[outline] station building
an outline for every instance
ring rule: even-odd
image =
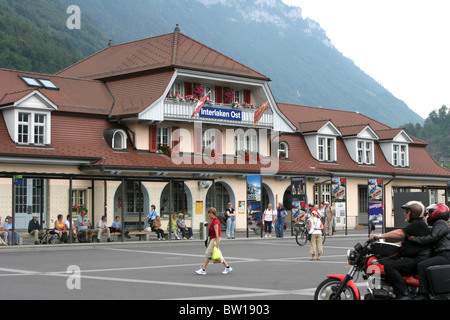
[[[247,176],[261,175],[261,209],[282,202],[288,209],[292,209],[292,178],[305,178],[305,201],[317,204],[327,201],[333,203],[338,211],[337,227],[354,228],[368,223],[372,190],[378,190],[384,226],[394,226],[394,194],[415,191],[425,192],[430,203],[447,201],[450,172],[437,164],[426,149],[427,143],[411,136],[401,128],[393,128],[359,113],[276,102],[269,85],[271,78],[185,35],[178,28],[172,33],[108,47],[53,75],[14,70],[0,69],[0,215],[3,219],[14,213],[17,229],[26,229],[32,215],[38,214],[48,227],[53,227],[58,214],[78,216],[78,207],[85,207],[93,225],[105,214],[110,224],[116,216],[120,216],[128,229],[141,228],[151,205],[155,205],[166,226],[170,213],[184,214],[189,225],[198,231],[201,222],[207,220],[207,207],[214,206],[222,213],[231,201],[237,212],[237,230],[246,230],[248,221],[247,204]],[[194,112],[205,96],[209,97],[198,112]],[[334,194],[338,187],[346,189],[341,195]],[[334,189],[335,181],[343,182]]]

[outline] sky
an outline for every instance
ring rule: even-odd
[[[443,104],[450,108],[450,0],[282,0],[285,4],[302,8],[303,18],[309,18],[318,22],[338,51],[355,62],[358,67],[374,79],[423,118],[427,118],[430,112],[440,109]]]

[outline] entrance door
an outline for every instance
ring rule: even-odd
[[[358,216],[357,225],[368,225],[368,186],[366,185],[361,185],[359,186],[358,187],[358,193],[359,205]]]
[[[44,213],[42,199],[43,192],[45,192],[45,182],[41,186],[41,181],[46,181],[39,179],[23,179],[21,184],[17,184],[15,187],[15,223],[17,229],[27,229],[30,220],[31,220],[34,214],[40,216],[42,211]]]

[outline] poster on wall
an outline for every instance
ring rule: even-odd
[[[338,227],[345,227],[346,225],[346,203],[343,201],[339,201],[341,202],[336,202],[334,203],[335,207],[335,226]]]
[[[369,220],[369,225],[372,223],[376,225],[376,226],[380,225],[380,227],[383,223],[383,206],[382,202],[369,202],[369,208],[368,212]]]
[[[262,194],[261,183],[261,175],[248,175],[247,178],[247,223],[248,229],[253,229],[256,231],[257,228],[261,226],[262,213],[261,210],[261,198]]]
[[[381,179],[368,179],[368,191],[369,201],[382,201],[383,199],[383,191],[382,193],[383,187],[383,180]]]
[[[346,178],[333,178],[331,179],[332,197],[333,201],[345,201],[346,199]]]
[[[306,189],[306,177],[291,177],[291,204],[292,208],[291,211],[292,217],[292,221],[299,220],[306,211],[307,204]]]

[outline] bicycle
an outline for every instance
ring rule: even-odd
[[[309,234],[307,228],[308,223],[309,219],[304,219],[306,220],[298,220],[298,222],[295,222],[293,229],[293,234],[295,237],[296,241],[299,246],[303,246],[306,245],[306,244],[309,239]],[[323,229],[322,232],[322,243],[324,243],[326,239],[326,234]]]

